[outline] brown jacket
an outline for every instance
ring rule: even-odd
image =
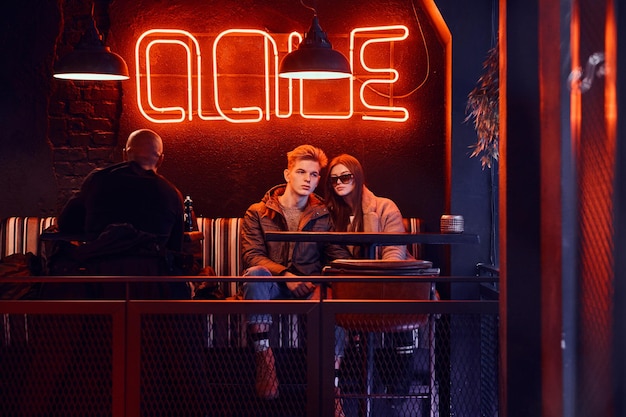
[[[242,265],[244,270],[252,266],[263,266],[269,269],[273,275],[281,275],[288,271],[297,275],[320,275],[323,267],[334,259],[349,258],[351,254],[343,247],[324,243],[308,242],[296,242],[294,246],[291,266],[289,266],[289,242],[269,242],[265,240],[265,233],[271,231],[288,231],[287,223],[277,198],[285,192],[285,184],[276,186],[269,190],[260,202],[251,205],[246,212],[242,223],[241,240]],[[321,198],[312,193],[309,198],[298,227],[298,231],[326,232],[331,230],[331,223],[328,210]]]

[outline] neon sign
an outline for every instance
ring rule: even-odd
[[[138,39],[135,46],[135,68],[137,103],[140,112],[148,120],[155,123],[179,123],[192,120],[196,115],[200,120],[211,121],[223,120],[233,123],[255,123],[270,120],[271,114],[278,118],[288,118],[294,116],[294,82],[299,84],[298,114],[305,119],[350,119],[355,113],[354,76],[348,80],[329,81],[337,85],[334,93],[343,95],[348,104],[345,111],[309,112],[304,100],[306,96],[305,83],[308,88],[321,81],[283,80],[278,78],[279,50],[276,39],[265,31],[254,29],[229,29],[217,34],[212,45],[212,71],[213,111],[208,110],[202,96],[203,91],[202,58],[200,43],[194,35],[187,31],[175,29],[154,29],[144,32]],[[375,85],[391,85],[398,81],[400,75],[396,69],[369,66],[366,59],[367,51],[374,45],[404,41],[409,35],[408,27],[401,25],[353,28],[349,36],[349,61],[354,74],[355,56],[367,79],[360,86],[358,98],[359,103],[364,109],[361,116],[362,120],[395,122],[405,122],[410,117],[407,108],[391,105],[383,106],[369,103],[364,92]],[[227,38],[234,39],[239,37],[251,37],[260,39],[263,44],[263,104],[255,105],[228,106],[224,104],[220,83],[225,75],[220,69],[220,47]],[[165,94],[157,94],[158,77],[153,72],[155,48],[165,46],[180,48],[185,57],[185,73],[176,75],[185,79],[185,105],[171,106],[158,106],[157,101],[166,102],[172,98]],[[295,44],[302,41],[302,36],[296,32],[291,32],[287,39],[289,53]],[[366,39],[357,45],[356,38]]]

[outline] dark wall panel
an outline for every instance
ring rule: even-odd
[[[392,91],[380,84],[374,87],[378,94],[367,88],[367,100],[375,104],[405,107],[411,113],[407,122],[398,123],[360,120],[365,108],[359,103],[358,88],[372,75],[359,66],[355,83],[355,115],[347,120],[309,120],[295,114],[286,119],[276,118],[273,102],[269,120],[253,123],[237,124],[222,120],[200,120],[195,114],[193,120],[174,124],[153,123],[145,118],[138,109],[135,76],[125,83],[120,134],[122,138],[137,127],[150,127],[164,136],[167,158],[161,171],[178,185],[182,192],[192,196],[198,214],[206,216],[241,216],[248,205],[260,199],[269,187],[283,181],[282,172],[286,164],[286,152],[303,143],[309,143],[323,148],[330,158],[346,151],[360,159],[365,168],[368,184],[376,193],[395,199],[405,216],[425,217],[430,228],[437,228],[439,215],[445,210],[446,176],[445,83],[444,50],[430,20],[416,1],[416,14],[410,1],[339,1],[317,3],[320,23],[336,49],[349,55],[348,35],[354,27],[403,24],[409,28],[409,37],[389,47],[373,46],[366,59],[371,67],[391,66],[399,70],[399,78]],[[284,0],[264,4],[235,1],[206,2],[193,0],[164,2],[115,0],[110,6],[111,29],[118,52],[127,59],[131,73],[135,73],[134,47],[144,30],[159,28],[185,29],[197,37],[202,51],[202,96],[204,112],[215,116],[212,47],[216,36],[225,29],[244,28],[267,30],[278,42],[292,31],[305,32],[310,24],[313,13],[298,2]],[[220,103],[223,108],[246,105],[263,105],[261,93],[263,89],[262,44],[259,37],[245,39],[223,38],[218,49]],[[181,47],[160,50],[154,47],[155,71],[163,71],[153,79],[164,91],[155,100],[162,106],[184,103],[185,82],[179,76],[185,69],[185,58]],[[316,82],[305,85],[307,111],[337,109],[341,114],[347,107],[348,81],[336,81],[327,84]],[[286,106],[287,83],[282,81],[281,104]],[[279,57],[284,57],[286,45],[279,45]],[[296,84],[294,96],[297,105],[299,90]]]

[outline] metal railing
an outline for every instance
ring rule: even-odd
[[[281,300],[261,302],[236,300],[0,300],[3,333],[0,337],[0,416],[262,416],[331,416],[338,397],[346,416],[497,416],[497,395],[491,387],[498,387],[498,301],[477,300],[366,301],[362,300]],[[252,313],[271,314],[274,318],[271,335],[280,386],[280,398],[270,401],[257,399],[254,390],[254,354],[247,339],[245,317]],[[243,277],[18,277],[1,282],[77,282],[126,283],[184,281],[241,282]],[[339,378],[340,397],[335,389],[334,355],[337,323],[341,317],[355,323],[347,328],[345,353]],[[431,319],[417,329],[409,329],[398,338],[398,332],[381,331],[376,327],[387,320],[425,315]],[[412,282],[425,277],[321,277],[309,277],[322,285],[339,281],[363,281]],[[498,281],[493,277],[428,277],[428,281],[448,286],[458,282]],[[275,277],[278,282],[291,279]]]

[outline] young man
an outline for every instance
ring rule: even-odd
[[[326,232],[332,229],[328,210],[320,198],[313,193],[320,181],[320,171],[327,165],[327,158],[322,150],[310,145],[301,145],[287,154],[288,163],[284,173],[285,184],[276,186],[269,190],[261,201],[250,206],[243,219],[241,237],[244,276],[297,276],[320,275],[323,267],[331,260],[350,256],[346,249],[340,246],[311,242],[265,242],[265,233],[269,231],[305,231]],[[255,348],[256,374],[256,390],[259,398],[272,399],[278,397],[278,382],[276,376],[275,362],[268,335],[272,315],[251,315],[248,320],[250,337]],[[270,279],[257,279],[243,283],[243,292],[245,300],[303,299],[316,297],[316,286],[306,280],[294,282],[275,282]]]

